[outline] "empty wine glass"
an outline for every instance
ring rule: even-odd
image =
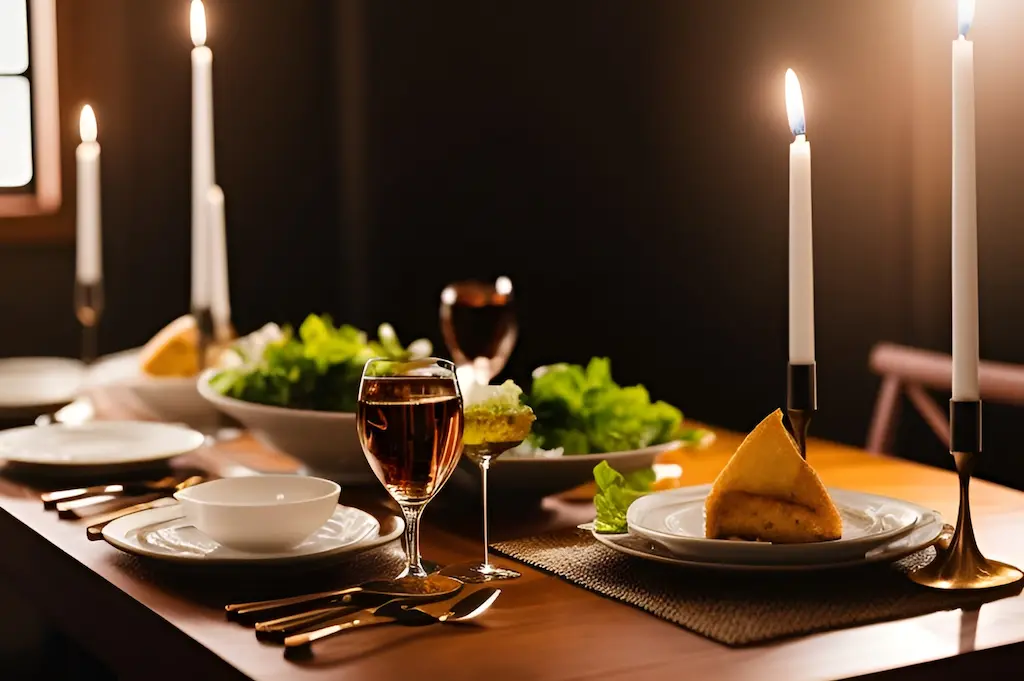
[[[463,404],[454,364],[444,359],[427,358],[407,361],[372,359],[364,367],[359,390],[357,421],[358,436],[373,473],[400,506],[407,522],[405,531],[407,566],[400,576],[426,577],[419,549],[419,518],[425,506],[445,484],[458,464],[462,451],[463,425]]]
[[[486,385],[503,369],[515,345],[518,331],[512,283],[508,276],[500,276],[492,284],[474,280],[451,283],[441,292],[440,321],[444,340],[458,368],[460,377],[471,376],[476,384]]]

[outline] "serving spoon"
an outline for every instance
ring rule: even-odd
[[[380,580],[367,582],[361,585],[338,590],[328,591],[291,597],[226,605],[225,610],[228,618],[242,621],[262,617],[272,612],[298,606],[326,606],[352,603],[356,599],[361,600],[365,597],[381,599],[410,599],[427,601],[440,599],[457,593],[462,587],[463,583],[455,579],[434,573],[425,578],[405,577],[389,580]]]
[[[397,599],[377,607],[364,610],[317,629],[285,638],[286,655],[305,648],[313,643],[353,629],[383,624],[398,623],[408,626],[419,626],[437,623],[447,623],[467,621],[480,615],[492,605],[501,593],[500,589],[492,587],[482,587],[462,597],[424,605],[414,606]]]

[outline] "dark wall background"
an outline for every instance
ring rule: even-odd
[[[821,412],[813,432],[856,444],[863,443],[878,382],[865,369],[870,346],[882,338],[949,350],[949,46],[955,27],[953,0],[879,0],[682,3],[675,0],[522,2],[305,0],[298,2],[209,0],[210,46],[214,49],[217,175],[226,192],[235,320],[243,332],[267,320],[294,321],[314,310],[369,327],[391,320],[405,339],[428,334],[441,348],[436,318],[437,297],[445,282],[464,277],[512,276],[522,303],[522,335],[508,372],[522,381],[538,363],[609,355],[620,381],[640,381],[696,418],[744,430],[785,400],[788,132],[783,101],[783,71],[792,65],[804,84],[814,161],[816,293]],[[186,0],[58,0],[67,162],[74,147],[78,108],[87,95],[99,115],[103,165],[108,311],[101,342],[110,351],[140,343],[170,318],[186,311],[188,297],[190,44]],[[1021,178],[1017,119],[1024,103],[1015,36],[1024,14],[1011,0],[992,0],[980,8],[976,28],[979,110],[979,197],[982,232],[983,355],[993,359],[1024,362],[1016,300],[1021,211],[1014,188]],[[72,244],[0,248],[0,315],[17,333],[3,334],[0,354],[76,353],[78,336],[71,310]],[[1010,448],[1012,415],[994,411],[988,421],[989,476],[1024,484],[1024,475]],[[946,458],[910,417],[901,440],[906,453],[942,463]],[[72,195],[57,219],[72,224]]]

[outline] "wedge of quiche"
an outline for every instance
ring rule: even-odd
[[[752,540],[776,543],[805,543],[839,539],[842,533],[842,520],[835,505],[815,471],[800,455],[797,446],[783,424],[781,409],[777,410],[762,421],[745,439],[716,479],[705,503],[705,533],[707,538]]]

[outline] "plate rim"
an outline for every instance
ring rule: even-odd
[[[167,448],[160,452],[149,455],[111,461],[76,461],[29,458],[17,455],[9,456],[0,449],[0,460],[23,465],[69,468],[96,468],[125,466],[162,461],[193,452],[202,447],[205,442],[205,436],[195,429],[182,425],[162,422],[131,420],[115,420],[107,421],[99,420],[80,424],[55,423],[44,426],[29,425],[6,430],[0,433],[0,447],[8,439],[22,433],[39,432],[40,428],[67,430],[116,430],[127,426],[148,428],[165,431],[174,430],[191,439],[193,443],[171,449]]]
[[[536,463],[540,462],[547,463],[556,462],[575,463],[580,464],[595,461],[599,461],[606,458],[621,458],[629,455],[638,456],[655,455],[684,446],[682,440],[674,440],[633,450],[623,450],[615,452],[565,455],[554,457],[536,457],[520,456],[498,457],[493,463],[498,464],[509,464],[515,462],[521,464],[525,462]]]
[[[644,560],[685,568],[729,572],[812,572],[822,570],[848,569],[886,562],[894,562],[932,546],[942,537],[945,521],[937,511],[927,511],[930,518],[927,522],[917,524],[912,530],[921,530],[931,526],[935,527],[934,537],[906,549],[889,553],[881,552],[870,558],[867,554],[887,545],[883,543],[868,550],[860,558],[828,562],[802,563],[744,563],[690,560],[674,554],[664,555],[642,551],[616,543],[610,538],[620,536],[632,536],[627,533],[613,534],[599,534],[592,527],[589,531],[595,540],[615,551]],[[903,538],[894,536],[886,543],[890,544]],[[640,537],[648,541],[654,541],[645,537]]]
[[[70,372],[73,366],[77,376],[77,381],[74,388],[54,401],[32,402],[13,402],[0,399],[0,413],[18,413],[41,409],[45,410],[60,405],[66,405],[78,397],[86,386],[88,375],[88,366],[80,360],[70,357],[34,355],[30,356],[0,358],[0,373],[6,366],[28,361],[35,362],[47,362],[63,365],[65,370]]]
[[[404,518],[397,514],[389,515],[396,521],[394,530],[386,534],[381,534],[381,520],[361,508],[339,504],[334,513],[342,509],[356,511],[372,518],[376,525],[376,536],[369,540],[369,533],[355,543],[316,553],[297,555],[273,555],[273,557],[259,558],[257,553],[251,556],[227,558],[199,558],[145,550],[123,539],[131,529],[138,529],[130,527],[120,530],[134,516],[155,514],[159,512],[176,514],[162,520],[153,522],[168,522],[185,516],[179,505],[171,505],[130,514],[117,519],[104,527],[102,531],[103,539],[111,546],[125,553],[146,559],[180,565],[217,567],[228,566],[266,566],[294,564],[327,560],[345,555],[354,555],[387,545],[403,535],[405,528]],[[133,518],[137,523],[140,518]]]
[[[715,546],[729,545],[735,547],[736,543],[730,540],[716,539],[678,535],[641,526],[636,523],[633,518],[655,499],[662,496],[704,495],[712,488],[713,484],[701,484],[666,490],[642,497],[632,504],[627,512],[627,526],[630,532],[660,543],[667,541],[684,543],[710,550]],[[917,513],[917,519],[907,526],[873,535],[871,539],[852,540],[814,543],[831,546],[851,546],[860,542],[876,546],[895,539],[911,531],[920,524],[926,514],[934,512],[919,504],[893,497],[843,488],[830,487],[826,488],[831,496],[835,491],[841,494],[854,494],[882,499],[909,507]],[[743,545],[743,549],[767,554],[773,551],[779,552],[779,544],[751,542]],[[788,547],[799,545],[784,545]]]

